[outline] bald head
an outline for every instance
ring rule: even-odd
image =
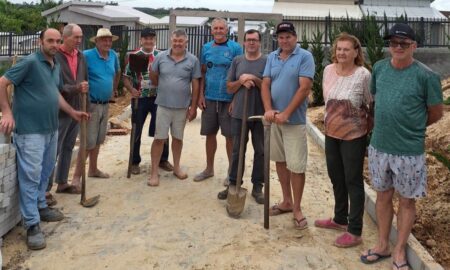
[[[69,24],[64,27],[63,32],[63,49],[67,50],[67,51],[71,52],[76,49],[78,49],[81,44],[83,36],[82,29],[76,24]]]

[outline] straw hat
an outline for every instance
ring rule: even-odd
[[[97,38],[104,37],[112,37],[112,41],[114,41],[118,40],[119,37],[115,35],[112,35],[112,34],[109,29],[105,28],[100,28],[99,30],[98,28],[97,35],[95,36],[90,38],[91,43],[92,42],[95,42]]]

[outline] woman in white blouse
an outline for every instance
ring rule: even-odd
[[[358,245],[362,242],[361,236],[363,223],[364,203],[365,199],[363,179],[363,166],[366,147],[367,134],[371,126],[368,112],[372,99],[369,89],[371,73],[363,66],[364,58],[360,42],[355,36],[343,32],[335,39],[332,49],[332,63],[325,68],[323,79],[323,93],[325,101],[325,149],[328,174],[332,182],[335,200],[334,214],[333,218],[315,220],[315,226],[323,228],[345,231],[337,237],[334,244],[339,247],[350,247]]]

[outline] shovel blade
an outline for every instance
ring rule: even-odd
[[[83,207],[89,207],[87,208],[95,206],[99,201],[100,195],[99,195],[83,200],[80,202]]]
[[[247,192],[247,189],[241,187],[238,192],[235,186],[230,186],[228,192],[226,209],[229,216],[235,218],[239,218],[244,209]]]

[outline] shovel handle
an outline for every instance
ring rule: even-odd
[[[236,188],[238,194],[239,194],[242,181],[244,165],[244,160],[245,138],[247,134],[247,123],[246,118],[247,120],[248,100],[248,89],[244,89],[244,95],[243,108],[241,126],[240,142],[239,151],[238,167],[237,171]]]
[[[80,128],[80,153],[82,174],[81,175],[81,202],[85,201],[86,197],[86,173],[85,169],[86,157],[86,139],[87,125],[86,120],[84,117],[81,119]],[[87,112],[87,97],[86,93],[82,93],[81,96],[81,108],[83,112]]]

